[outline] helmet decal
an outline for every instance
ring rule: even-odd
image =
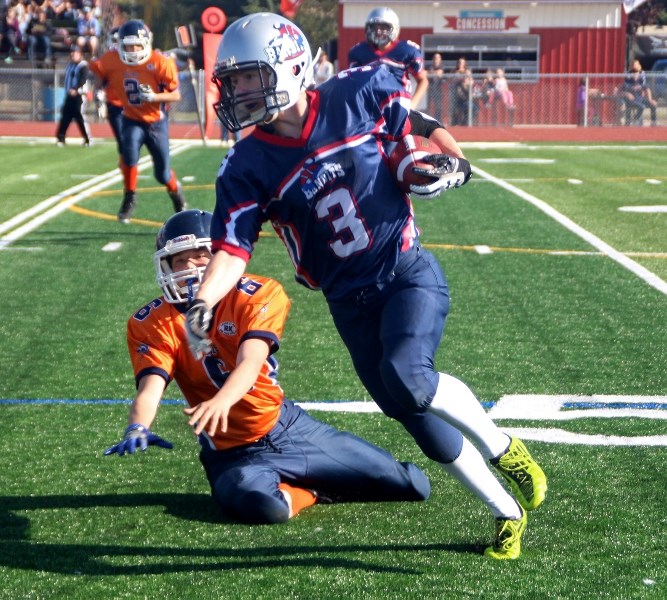
[[[283,64],[288,61],[294,60],[303,55],[306,50],[306,46],[303,35],[294,25],[285,22],[274,25],[276,32],[276,36],[269,41],[269,45],[264,48],[266,55],[266,62],[272,66],[279,64]]]

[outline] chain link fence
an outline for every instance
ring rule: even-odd
[[[626,98],[623,92],[624,74],[593,74],[541,75],[534,81],[509,81],[511,102],[486,88],[483,76],[474,76],[466,80],[450,75],[431,77],[427,97],[421,108],[448,126],[454,125],[474,127],[533,126],[544,127],[577,126],[584,127],[658,125],[667,127],[667,83],[665,74],[646,72],[646,78],[655,106],[643,106]],[[0,120],[57,121],[64,96],[64,69],[0,68]],[[169,119],[176,123],[197,123],[197,101],[200,113],[204,116],[204,71],[197,71],[193,85],[189,71],[180,71],[181,102],[170,104]],[[86,112],[91,122],[102,121],[104,116],[102,103],[91,85]]]
[[[646,73],[647,86],[650,91],[641,101],[626,95],[625,74],[544,74],[531,81],[508,81],[509,92],[504,94],[495,91],[492,80],[480,75],[467,76],[445,75],[438,77],[429,75],[428,97],[423,103],[423,110],[448,125],[495,127],[493,126],[540,126],[544,127],[575,126],[590,127],[628,125],[667,125],[667,88],[665,74]]]
[[[0,68],[0,120],[33,121],[58,121],[65,94],[64,85],[65,69],[27,68],[14,68]],[[196,71],[194,85],[189,70],[179,72],[181,99],[178,103],[171,103],[168,108],[170,121],[180,123],[197,123],[197,100],[200,104],[199,109],[203,111],[203,103],[204,71]],[[103,97],[90,81],[88,87],[87,100],[85,112],[89,122],[99,122],[104,119],[105,109]]]

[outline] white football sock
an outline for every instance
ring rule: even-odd
[[[475,396],[465,383],[445,373],[439,373],[439,383],[429,411],[438,416],[461,431],[465,436],[469,437],[487,459],[496,457],[507,450],[510,442],[509,436],[501,431],[487,414]]]
[[[521,515],[521,511],[513,497],[508,493],[491,471],[488,464],[476,448],[464,437],[462,450],[458,458],[451,463],[440,463],[443,470],[454,477],[485,504],[491,511],[495,517],[518,519]]]

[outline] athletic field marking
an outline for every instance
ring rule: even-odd
[[[488,179],[493,182],[533,205],[567,229],[578,236],[641,279],[649,285],[667,296],[667,283],[658,276],[624,254],[620,252],[558,211],[542,200],[491,174],[479,168],[474,168],[475,172],[482,177]]]
[[[0,251],[14,242],[64,211],[89,195],[121,181],[122,176],[117,168],[87,181],[83,182],[46,199],[27,210],[0,224],[0,234],[10,231],[11,233],[0,237]],[[171,154],[176,155],[191,147],[191,144],[177,144],[171,147]],[[150,156],[145,156],[139,162],[139,170],[145,170],[153,164]]]
[[[491,253],[498,253],[503,252],[533,254],[545,254],[557,256],[606,256],[604,252],[596,251],[566,250],[550,249],[485,246],[491,250]],[[423,243],[423,246],[430,249],[473,251],[479,253],[476,245],[463,245],[447,244]],[[625,256],[648,258],[667,258],[667,253],[639,252],[626,252]]]
[[[580,185],[584,182],[582,180],[576,179],[567,179],[568,183],[575,185]]]
[[[619,207],[619,211],[625,212],[648,213],[667,213],[667,205],[656,205],[652,206],[629,206]]]
[[[513,428],[501,428],[508,434],[526,440],[572,445],[605,446],[667,446],[667,435],[649,436],[619,436],[596,434],[585,434],[570,432],[560,429]]]
[[[661,419],[667,419],[667,396],[596,395],[592,396],[558,395],[505,395],[488,411],[492,419],[563,421],[584,418],[608,418],[627,417]]]
[[[591,417],[621,418],[630,416],[651,419],[667,419],[667,396],[573,396],[511,395],[502,397],[497,403],[487,402],[480,403],[486,408],[490,408],[489,414],[493,419],[520,420],[571,420]],[[558,428],[503,428],[508,434],[531,440],[557,444],[607,446],[667,446],[667,436],[622,436],[574,433]],[[373,401],[305,401],[295,403],[304,409],[313,412],[362,413],[381,413],[379,408]],[[30,405],[53,404],[76,405],[129,405],[131,400],[115,399],[0,399],[0,405]],[[184,406],[184,400],[163,399],[161,405]]]
[[[120,242],[111,242],[106,244],[106,245],[102,247],[102,251],[109,252],[117,251],[118,250],[122,247],[122,243]]]
[[[482,158],[475,162],[483,162],[497,164],[552,164],[556,162],[556,159],[525,158]]]
[[[663,182],[661,180],[655,179],[647,179],[646,182],[647,183],[654,185],[659,185]]]

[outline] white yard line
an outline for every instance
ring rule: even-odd
[[[622,266],[627,269],[648,284],[667,296],[667,283],[658,276],[624,254],[617,250],[558,211],[542,200],[526,192],[506,181],[494,176],[480,168],[476,166],[472,169],[479,176],[507,190],[536,207],[561,225]]]
[[[17,240],[66,210],[71,206],[99,191],[121,181],[123,177],[117,169],[108,172],[85,181],[46,199],[29,209],[0,224],[0,234],[11,232],[0,238],[0,250],[4,249]],[[191,143],[174,143],[169,150],[172,157],[193,146]],[[152,159],[148,156],[144,156],[138,163],[140,172],[152,167]]]

